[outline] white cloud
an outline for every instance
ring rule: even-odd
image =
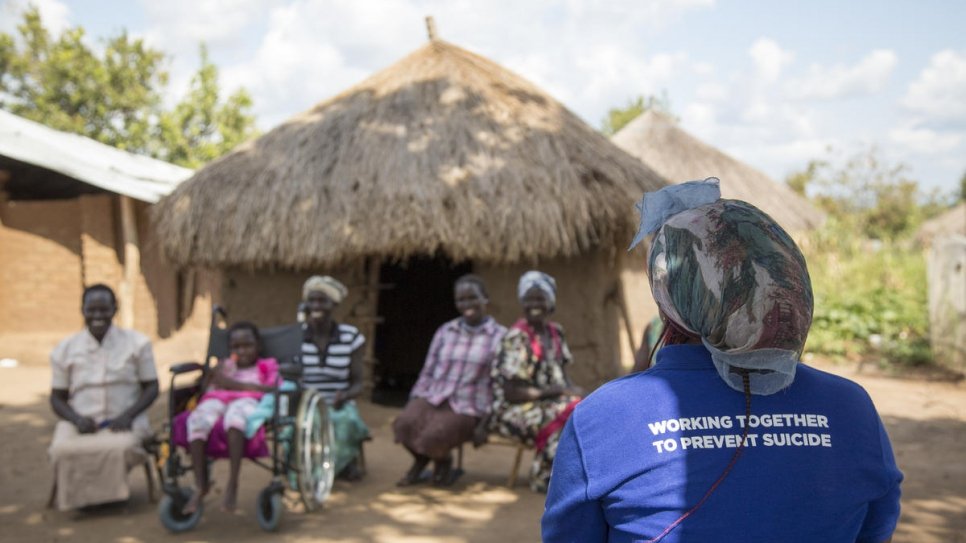
[[[922,70],[917,79],[910,84],[901,104],[925,123],[935,126],[953,126],[966,129],[966,51],[960,52],[946,50],[933,54],[927,67]]]
[[[955,132],[943,132],[911,125],[907,125],[891,129],[888,135],[893,142],[914,152],[925,155],[939,155],[951,151],[960,145],[964,140],[964,134]]]
[[[755,41],[748,52],[755,64],[757,74],[761,80],[767,83],[771,83],[777,80],[781,74],[783,68],[794,60],[794,54],[781,48],[775,41],[769,38],[762,37]]]
[[[279,4],[278,0],[167,0],[161,1],[141,0],[141,4],[152,25],[145,36],[153,42],[163,45],[165,50],[179,49],[185,46],[195,50],[202,41],[212,46],[223,43],[236,43],[246,38],[245,29],[263,15],[274,5]]]
[[[723,102],[727,100],[729,95],[729,90],[727,86],[718,81],[710,81],[700,84],[695,91],[695,95],[699,100],[711,102]]]
[[[496,0],[489,2],[429,0],[371,0],[364,3],[345,0],[298,0],[274,6],[260,18],[267,28],[254,52],[240,62],[220,63],[226,88],[243,85],[252,92],[261,128],[270,128],[286,117],[333,95],[426,43],[423,16],[434,15],[440,37],[492,59],[522,75],[580,113],[594,125],[605,110],[640,94],[659,94],[677,74],[709,69],[708,63],[694,68],[684,53],[647,50],[645,29],[657,29],[690,10],[712,6],[712,0],[663,0],[611,2],[579,2]],[[159,34],[172,22],[157,26]]]
[[[814,64],[809,67],[807,75],[790,82],[787,88],[789,95],[795,98],[827,100],[840,98],[873,94],[880,92],[886,86],[897,63],[897,56],[893,51],[880,49],[871,52],[856,64],[851,66],[840,64],[825,66]]]
[[[31,5],[36,6],[46,27],[55,37],[69,26],[70,9],[67,5],[57,0],[6,0],[0,7],[0,32],[10,33],[15,32],[17,26],[22,22],[22,13]]]

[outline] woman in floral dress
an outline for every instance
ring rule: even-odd
[[[558,439],[569,415],[583,394],[581,389],[571,384],[564,370],[573,360],[561,326],[550,320],[556,302],[556,283],[552,277],[542,272],[530,271],[521,277],[518,287],[518,296],[525,315],[512,326],[504,337],[492,371],[494,401],[490,424],[491,431],[535,449],[534,461],[530,473],[530,486],[534,491],[546,492]]]

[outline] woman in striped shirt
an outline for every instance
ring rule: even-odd
[[[303,301],[306,313],[306,320],[303,326],[304,336],[301,351],[301,360],[303,368],[303,385],[322,394],[329,406],[335,434],[336,472],[341,479],[358,480],[364,474],[358,462],[363,442],[369,439],[369,430],[359,415],[354,399],[362,392],[363,378],[362,346],[366,338],[353,326],[335,321],[332,317],[333,310],[344,300],[348,292],[343,284],[329,276],[312,276],[303,285]]]

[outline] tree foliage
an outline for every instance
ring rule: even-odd
[[[785,183],[828,212],[828,219],[822,227],[810,234],[803,244],[815,294],[815,311],[807,347],[808,351],[839,357],[856,358],[873,357],[885,364],[912,365],[926,363],[933,359],[929,342],[925,259],[921,249],[909,240],[923,221],[945,211],[953,202],[952,195],[924,194],[904,166],[884,161],[875,148],[869,148],[843,160],[823,159],[811,161],[804,169],[789,176]]]
[[[605,135],[609,136],[613,135],[640,115],[649,110],[654,110],[671,115],[671,108],[670,101],[665,91],[659,96],[651,95],[638,97],[629,101],[625,107],[610,109],[602,122],[601,130]]]
[[[925,220],[940,213],[950,205],[949,198],[936,192],[928,194],[922,192],[917,181],[909,176],[906,166],[899,164],[891,164],[882,159],[877,149],[871,147],[848,158],[840,165],[835,165],[832,160],[813,160],[801,171],[793,173],[786,178],[786,184],[797,193],[807,196],[834,219],[844,223],[862,237],[880,240],[897,240],[909,234]]]
[[[59,130],[80,134],[127,151],[161,158],[178,164],[195,167],[223,154],[242,141],[254,136],[254,118],[250,112],[253,101],[243,89],[221,101],[217,80],[217,70],[202,47],[200,68],[194,77],[188,94],[170,110],[165,109],[162,99],[168,83],[165,54],[122,32],[104,40],[102,49],[92,48],[86,41],[83,27],[71,27],[55,37],[47,30],[37,9],[32,7],[24,13],[16,35],[0,33],[0,108]]]

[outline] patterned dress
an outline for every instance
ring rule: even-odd
[[[572,356],[565,340],[563,330],[558,323],[548,323],[553,341],[552,347],[545,352],[536,336],[524,321],[518,321],[504,336],[492,373],[494,402],[490,422],[490,431],[536,449],[530,475],[532,488],[537,491],[546,491],[562,425],[578,398],[568,395],[520,403],[511,403],[506,400],[504,388],[507,383],[514,381],[541,389],[556,385],[569,387],[564,368],[572,362]]]

